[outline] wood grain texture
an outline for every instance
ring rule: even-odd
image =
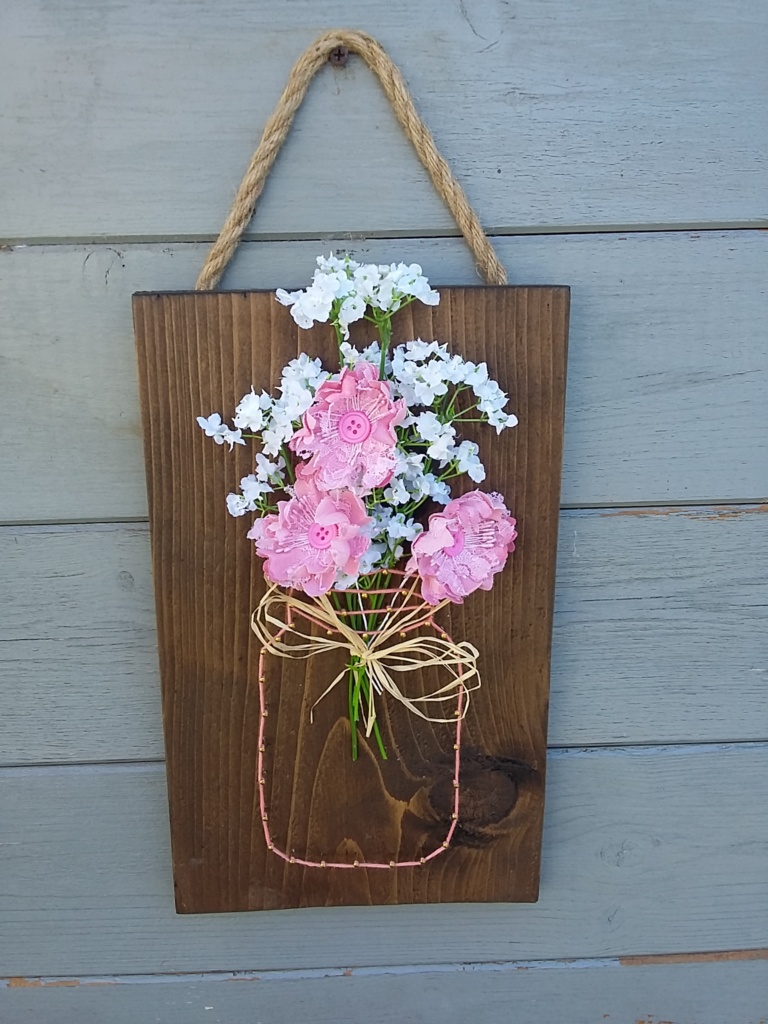
[[[768,890],[765,873],[766,807],[760,796],[768,784],[768,748],[741,744],[728,747],[696,747],[574,752],[549,758],[541,892],[539,904],[427,905],[416,907],[334,908],[254,914],[180,916],[174,913],[169,851],[165,773],[161,765],[2,769],[0,790],[3,888],[0,897],[0,962],[5,976],[308,969],[542,959],[756,948],[768,946]]]
[[[729,507],[565,511],[560,518],[553,645],[549,740],[554,746],[768,739],[768,711],[765,704],[764,612],[768,597],[768,582],[762,568],[768,558],[768,508],[733,505]],[[163,755],[154,611],[147,526],[142,525],[57,526],[0,528],[0,601],[5,611],[0,627],[0,695],[6,726],[0,733],[0,764],[161,759]]]
[[[469,1019],[479,1024],[510,1024],[523,1020],[544,1024],[593,1024],[604,1020],[642,1024],[664,1021],[683,1024],[764,1024],[768,963],[764,960],[624,967],[615,961],[585,961],[474,965],[446,965],[442,970],[408,969],[370,973],[348,970],[335,976],[279,975],[182,976],[132,979],[12,979],[4,990],[0,982],[0,1006],[16,1024],[37,1024],[49,1020],[61,1024],[134,1024],[138,1021],[157,1021],[163,1024],[241,1024],[252,1019],[277,1024],[359,1024],[362,1006],[369,1024],[432,1024],[437,1017],[448,1024],[460,1024]]]
[[[768,355],[762,326],[768,319],[768,238],[757,232],[526,237],[502,240],[498,249],[517,282],[535,284],[566,281],[572,289],[563,499],[569,505],[756,501],[768,495],[764,453],[768,446]],[[6,447],[0,467],[0,521],[25,522],[146,518],[147,511],[130,300],[134,290],[189,288],[204,259],[205,245],[30,247],[0,253],[0,333],[3,354],[0,399],[9,421],[25,423],[25,443]],[[459,240],[335,241],[324,244],[351,251],[363,261],[387,262],[393,255],[422,263],[429,278],[459,284],[478,282],[469,254]],[[235,288],[300,286],[310,278],[319,245],[311,243],[248,243],[242,246],[228,279]],[[48,418],[29,415],[29,407],[44,394]]]
[[[192,0],[136,0],[129,4],[92,0],[5,0],[0,35],[0,90],[4,145],[0,151],[0,222],[6,238],[215,236],[292,62],[320,31],[349,23],[378,37],[404,71],[419,108],[485,224],[497,228],[577,227],[583,225],[764,223],[768,10],[756,0],[689,0],[647,7],[608,0],[554,0],[540,4],[486,0],[455,3],[357,0],[352,19],[345,0],[293,0],[288,4],[227,0],[209,8]],[[269,235],[391,231],[414,235],[455,230],[369,72],[352,60],[344,71],[319,76],[277,166],[252,229]],[[343,154],[343,183],[340,188],[339,154]]]
[[[220,409],[227,417],[249,387],[273,389],[286,362],[308,346],[335,366],[333,331],[325,326],[305,335],[271,293],[136,295],[134,308],[145,440],[177,905],[180,913],[411,902],[534,900],[537,894],[545,760],[550,646],[564,409],[568,292],[565,288],[446,288],[437,307],[411,306],[393,321],[393,342],[415,337],[439,338],[488,369],[508,390],[521,426],[481,440],[488,475],[485,487],[506,494],[520,525],[513,570],[499,577],[492,591],[440,615],[440,624],[481,651],[484,684],[464,725],[459,825],[453,844],[438,860],[413,868],[343,872],[286,865],[267,851],[253,806],[258,704],[255,682],[259,649],[248,620],[265,589],[261,566],[244,536],[244,524],[227,516],[223,498],[251,468],[252,452],[244,446],[231,460],[196,430],[195,414]],[[267,664],[266,796],[272,837],[279,849],[313,861],[415,861],[437,849],[448,831],[453,804],[453,727],[427,724],[387,701],[380,705],[389,760],[379,760],[374,742],[363,742],[359,762],[350,762],[346,696],[338,689],[315,709],[314,724],[308,722],[310,708],[345,663],[339,658]],[[432,692],[446,681],[431,670],[408,680],[410,693]],[[359,341],[370,335],[364,324],[357,324]]]

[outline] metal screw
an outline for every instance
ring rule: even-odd
[[[349,56],[349,52],[347,48],[342,46],[337,46],[329,53],[329,62],[335,67],[342,67],[346,65]]]

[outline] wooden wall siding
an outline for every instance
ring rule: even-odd
[[[768,712],[765,705],[765,610],[768,586],[763,568],[768,554],[768,508],[732,507],[564,511],[560,522],[549,734],[552,746],[695,742],[768,739]],[[0,732],[0,764],[144,760],[162,758],[155,624],[147,527],[141,524],[0,528],[0,603],[6,611],[0,624],[0,699],[8,727]]]
[[[332,908],[252,914],[176,915],[173,908],[164,767],[160,764],[3,769],[0,775],[0,815],[6,835],[0,913],[7,925],[0,937],[0,958],[4,975],[95,975],[254,970],[270,970],[598,957],[763,947],[768,903],[765,878],[766,803],[755,796],[768,788],[768,745],[741,744],[562,752],[549,758],[540,903],[536,904],[443,904],[418,907]]]
[[[651,7],[612,0],[558,0],[536,3],[475,0],[427,5],[400,0],[358,0],[353,25],[377,35],[402,66],[425,119],[488,226],[501,229],[643,224],[761,223],[764,208],[768,8],[757,0],[690,0]],[[210,6],[188,0],[178,3],[15,0],[3,9],[0,54],[8,116],[0,158],[0,222],[6,238],[198,236],[216,234],[262,126],[277,99],[290,64],[320,30],[351,21],[346,0],[292,0],[291,4],[230,0]],[[353,61],[344,72],[325,74],[316,84],[279,162],[254,231],[302,236],[343,231],[418,234],[456,230],[411,154],[378,87],[367,71]]]
[[[768,491],[764,454],[768,445],[768,347],[765,342],[768,302],[765,268],[768,236],[758,231],[509,238],[498,243],[514,282],[535,284],[565,281],[572,289],[563,498],[568,505],[760,500]],[[0,377],[0,402],[10,422],[24,423],[25,441],[5,449],[0,490],[0,520],[8,522],[121,519],[147,516],[130,297],[134,290],[189,288],[204,258],[205,245],[88,246],[26,247],[0,253],[0,330],[4,339],[4,372]],[[310,276],[319,243],[246,244],[227,279],[227,287],[259,288],[302,283]],[[447,283],[478,283],[471,258],[461,240],[401,240],[395,244],[404,258],[421,260],[430,278]],[[358,257],[379,260],[392,255],[392,242],[351,243],[338,240],[322,244],[350,248]],[[29,416],[29,405],[44,398],[47,416]]]
[[[179,919],[173,913],[130,293],[137,290],[190,288],[293,59],[318,31],[350,19],[344,0],[226,0],[214,5],[191,0],[7,0],[0,11],[0,124],[0,348],[0,404],[8,436],[0,457],[0,523],[31,525],[0,529],[0,765],[0,976],[25,976],[0,989],[0,1019],[38,1024],[158,1020],[162,1024],[356,1022],[414,1021],[563,1023],[764,1024],[768,963],[748,948],[768,946],[766,899],[765,513],[768,438],[766,170],[768,6],[758,0],[690,0],[652,5],[615,0],[464,0],[355,4],[354,25],[379,36],[405,70],[419,107],[495,239],[514,284],[566,283],[572,286],[571,337],[551,715],[550,789],[544,843],[543,899],[535,906],[408,907]],[[344,72],[321,74],[283,152],[245,245],[224,284],[239,289],[303,283],[320,248],[348,247],[364,258],[420,260],[435,282],[477,283],[470,256],[399,132],[377,85],[354,61]],[[244,970],[258,985],[224,980]]]
[[[305,972],[301,979],[269,975],[196,976],[189,979],[114,978],[107,984],[98,979],[12,979],[10,990],[2,995],[14,1022],[67,1024],[134,1024],[158,1020],[165,1024],[241,1024],[255,1020],[278,1024],[360,1024],[361,1014],[382,1024],[434,1024],[435,1020],[497,1024],[530,1021],[542,1024],[595,1024],[604,1020],[648,1024],[658,1021],[693,1021],[697,1024],[764,1024],[768,961],[751,958],[748,950],[742,960],[717,962],[701,956],[688,963],[659,963],[640,965],[614,960],[488,965],[446,965],[441,969],[382,970],[376,973],[348,969],[328,978],[321,972]]]

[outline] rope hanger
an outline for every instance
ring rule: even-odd
[[[431,133],[419,116],[403,76],[381,45],[371,36],[354,30],[334,29],[321,35],[306,49],[293,66],[282,94],[264,129],[224,224],[201,269],[194,289],[201,291],[213,289],[217,286],[249,223],[270,171],[315,75],[330,60],[343,64],[346,51],[357,54],[377,76],[400,124],[439,193],[451,212],[474,256],[479,270],[489,285],[507,284],[506,273],[465,194],[436,146]]]

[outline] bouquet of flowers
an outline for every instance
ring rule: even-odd
[[[246,536],[253,541],[270,588],[252,621],[267,653],[300,658],[335,645],[349,650],[349,662],[325,693],[347,676],[353,757],[357,757],[359,724],[375,737],[382,758],[387,756],[376,718],[374,695],[385,690],[429,721],[451,721],[427,716],[420,706],[468,692],[467,679],[477,675],[477,652],[469,643],[455,644],[433,621],[434,612],[449,602],[460,603],[477,588],[489,590],[514,547],[517,526],[500,495],[475,488],[452,498],[452,483],[465,475],[477,485],[486,478],[477,443],[458,437],[464,423],[487,423],[498,433],[517,424],[516,416],[506,411],[507,397],[484,364],[467,361],[436,340],[391,345],[393,316],[412,302],[440,303],[418,264],[367,265],[333,256],[319,257],[311,285],[302,291],[275,293],[301,328],[330,322],[336,332],[339,370],[328,368],[305,352],[284,367],[277,395],[252,390],[237,404],[232,427],[217,413],[197,419],[200,426],[218,445],[254,445],[253,470],[226,499],[230,515],[254,517]],[[453,681],[427,697],[407,698],[393,681],[393,672],[409,672],[428,663],[448,667]],[[361,350],[349,344],[349,324],[362,319],[374,327],[378,337]],[[297,631],[295,615],[325,630],[326,638]],[[297,647],[281,639],[291,631],[305,641]],[[440,635],[424,638],[424,626],[432,626]]]

